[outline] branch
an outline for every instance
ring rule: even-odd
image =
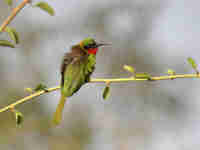
[[[200,78],[200,74],[176,74],[178,75],[173,75],[161,76],[146,78],[136,78],[132,77],[128,78],[124,78],[108,79],[91,79],[90,82],[101,82],[106,83],[110,82],[108,83],[123,82],[138,81],[153,81],[164,80],[168,80],[180,78]]]
[[[0,28],[0,31],[4,31],[5,29],[11,22],[16,16],[25,6],[26,4],[30,3],[30,0],[23,0],[23,2],[17,6],[17,7],[13,9],[10,16],[8,16],[8,17],[3,23]]]
[[[176,75],[172,75],[160,76],[156,76],[148,78],[134,78],[136,77],[123,78],[105,79],[104,78],[100,79],[92,79],[88,82],[93,83],[114,83],[125,82],[142,81],[154,81],[165,80],[169,80],[181,78],[200,78],[200,74],[178,74]],[[0,108],[0,113],[6,111],[11,110],[17,106],[18,105],[26,102],[34,98],[44,94],[47,93],[55,91],[60,89],[60,86],[59,86],[52,88],[47,88],[49,89],[39,91],[32,94],[17,101],[16,102],[9,105],[1,109]]]

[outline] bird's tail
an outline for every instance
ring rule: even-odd
[[[54,114],[53,121],[54,125],[56,125],[60,124],[60,123],[62,119],[62,114],[64,107],[64,105],[67,99],[62,93],[61,96],[61,97],[58,105],[56,109],[56,112]]]

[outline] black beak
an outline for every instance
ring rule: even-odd
[[[98,47],[111,45],[112,44],[104,43],[97,43],[96,46]]]

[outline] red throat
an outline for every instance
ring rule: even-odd
[[[89,49],[88,52],[90,54],[94,54],[95,56],[98,51],[98,48],[92,48],[94,49]]]

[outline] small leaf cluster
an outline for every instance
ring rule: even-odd
[[[124,65],[124,69],[132,74],[132,77],[136,79],[140,79],[139,78],[151,80],[151,75],[147,73],[136,73],[135,68],[132,68],[134,67],[128,65]],[[196,74],[200,74],[199,73],[197,66],[197,65],[194,59],[190,57],[188,57],[187,60],[188,62],[192,67],[196,73]],[[167,73],[169,76],[173,76],[177,74],[176,73],[174,70],[170,69],[169,70],[168,68]],[[173,80],[173,77],[172,78]]]
[[[106,100],[110,97],[110,85],[111,84],[107,83],[105,89],[104,87],[103,95],[103,99]]]
[[[38,2],[38,3],[34,5],[34,6],[39,8],[44,11],[48,13],[49,15],[54,16],[55,14],[54,10],[48,3],[44,2]]]
[[[5,31],[9,36],[9,37],[14,43],[13,45],[13,43],[7,40],[0,40],[0,46],[10,47],[11,48],[15,48],[15,45],[14,44],[19,44],[19,34],[15,29],[10,27],[6,27],[5,30]],[[4,32],[1,30],[0,28],[0,32]]]
[[[6,40],[1,40],[0,38],[0,46],[6,47],[15,48],[15,44],[19,44],[19,36],[18,32],[13,28],[9,27],[6,27],[4,30],[4,32],[0,26],[0,33],[5,32],[7,32],[10,38],[14,43],[10,42],[12,41]],[[31,6],[39,8],[42,10],[46,12],[50,15],[52,16],[55,15],[54,9],[47,3],[45,2],[39,2],[34,5]],[[10,6],[12,6],[13,2],[13,0],[3,0]]]
[[[147,73],[136,73],[135,68],[129,65],[125,65],[123,66],[124,70],[125,70],[130,73],[131,73],[132,76],[129,78],[140,79],[144,79],[151,80],[151,75]],[[104,100],[108,99],[110,96],[110,82],[107,82],[105,87],[103,91],[103,95],[102,95]]]
[[[34,88],[25,88],[25,91],[29,92],[27,93],[32,93],[40,91],[43,91],[48,92],[48,90],[47,86],[41,83],[40,83]]]
[[[190,64],[197,74],[199,74],[199,72],[197,68],[197,65],[194,59],[190,57],[187,58],[189,59],[187,59],[189,64]]]
[[[125,65],[123,66],[124,70],[127,70],[125,71],[129,72],[133,75],[130,77],[134,78],[141,79],[146,79],[151,80],[151,75],[145,72],[146,73],[137,73],[134,67],[133,67],[129,65]]]
[[[13,107],[11,107],[10,110],[13,114],[15,119],[16,125],[18,128],[21,124],[22,126],[22,124],[24,120],[24,115],[19,111]]]
[[[46,2],[39,2],[34,5],[31,6],[36,7],[37,7],[46,12],[50,15],[53,16],[55,15],[55,12],[53,8]],[[4,0],[8,6],[12,6],[13,2],[13,0]]]
[[[196,62],[193,58],[189,57],[188,56],[187,61],[191,66],[196,73],[197,74],[199,74],[198,67],[197,69],[198,65],[197,66]],[[168,69],[167,74],[170,76],[175,76],[176,74],[176,72],[174,70],[170,69]],[[170,78],[173,79],[173,78],[174,77]]]
[[[18,126],[19,126],[23,123],[24,119],[24,115],[19,111],[12,106],[11,106],[9,110],[13,113],[15,118],[16,124]],[[27,92],[32,94],[34,92],[43,91],[48,92],[47,87],[46,85],[39,83],[41,84],[38,84],[35,88],[31,89],[33,88],[27,88],[25,89]]]

